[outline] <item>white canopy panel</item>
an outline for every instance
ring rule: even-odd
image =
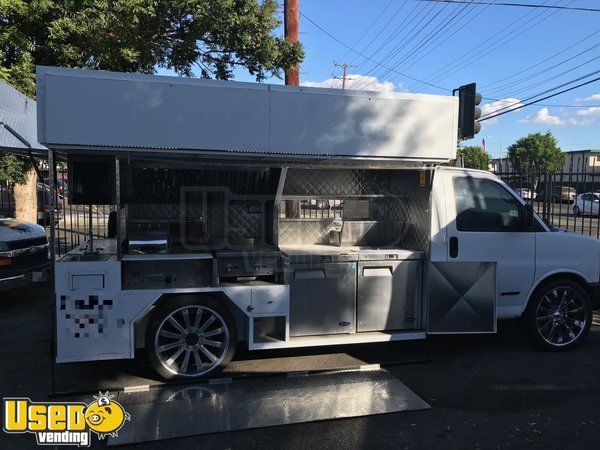
[[[80,70],[45,67],[38,67],[37,76],[38,119],[39,141],[51,147],[67,149],[88,148],[107,150],[135,151],[141,149],[158,149],[165,152],[194,150],[249,154],[343,157],[372,159],[387,158],[402,160],[445,161],[455,158],[457,142],[458,99],[453,97],[403,93],[388,93],[286,86]]]

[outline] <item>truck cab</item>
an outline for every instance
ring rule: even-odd
[[[600,243],[597,239],[549,227],[534,213],[531,223],[527,223],[528,207],[521,197],[492,173],[476,170],[440,167],[434,183],[433,193],[438,220],[432,223],[432,262],[443,261],[451,262],[490,261],[495,263],[496,288],[495,292],[496,310],[498,319],[522,317],[532,332],[532,336],[546,346],[563,348],[574,344],[587,332],[591,319],[591,309],[600,307],[597,290],[600,273]]]

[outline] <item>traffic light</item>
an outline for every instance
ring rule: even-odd
[[[459,139],[472,139],[481,129],[481,124],[477,120],[481,115],[481,109],[477,105],[481,104],[482,96],[476,90],[476,83],[472,83],[462,86],[461,86],[453,91],[453,95],[459,94],[459,110],[458,133]]]

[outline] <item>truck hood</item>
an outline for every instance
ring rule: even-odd
[[[565,236],[570,239],[579,239],[594,242],[600,243],[600,240],[592,236],[591,236],[570,230],[562,228],[552,228],[551,231],[560,235]]]
[[[0,217],[0,242],[9,242],[45,236],[45,231],[43,227],[36,224],[29,223],[10,218]]]

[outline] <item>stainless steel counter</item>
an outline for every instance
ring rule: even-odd
[[[420,251],[407,249],[389,248],[362,247],[358,246],[342,246],[340,247],[328,245],[293,245],[291,246],[281,246],[280,249],[283,254],[289,257],[301,255],[355,255],[357,258],[349,258],[355,260],[420,260],[424,258],[424,253]]]

